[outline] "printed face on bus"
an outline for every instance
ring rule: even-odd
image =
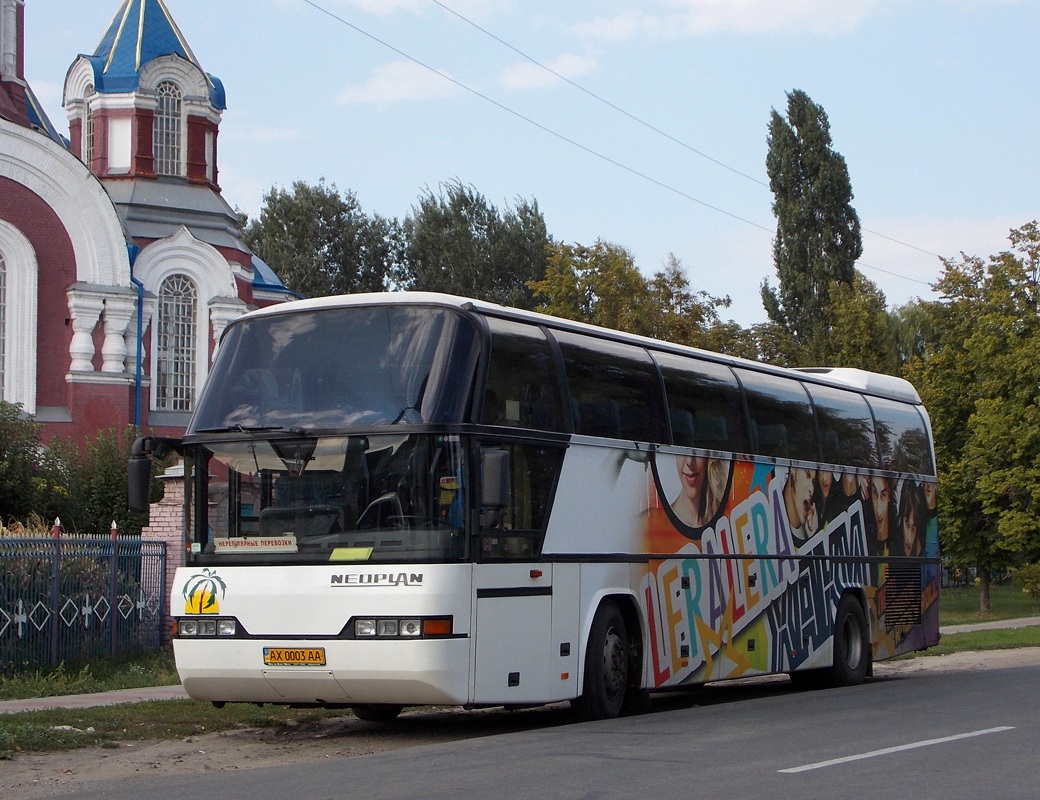
[[[792,468],[788,474],[784,490],[784,498],[790,524],[794,529],[803,530],[806,522],[813,510],[814,474],[812,470],[801,468]]]
[[[834,473],[829,470],[821,470],[818,474],[818,480],[821,491],[826,495],[830,492],[834,479]]]
[[[871,499],[877,524],[877,535],[879,541],[887,540],[889,533],[889,509],[891,500],[890,487],[887,479],[880,477],[872,477],[871,482]]]
[[[680,484],[680,493],[672,505],[672,509],[685,524],[695,526],[706,524],[708,514],[706,493],[706,484],[708,473],[708,458],[696,456],[679,456],[676,461]]]
[[[905,555],[909,556],[917,554],[918,540],[918,528],[916,519],[917,515],[915,509],[908,509],[902,518],[902,527],[905,551]]]

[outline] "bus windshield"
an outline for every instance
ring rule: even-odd
[[[208,541],[196,541],[197,557],[210,563],[391,562],[456,562],[465,554],[465,463],[458,437],[427,434],[396,435],[336,436],[290,438],[254,438],[189,447],[197,488],[208,500],[202,511],[209,519],[195,521],[194,529],[208,532]]]
[[[467,399],[477,337],[474,323],[455,310],[418,306],[315,309],[307,313],[261,315],[229,327],[187,434],[253,430],[342,430],[394,424],[445,423],[461,421]]]

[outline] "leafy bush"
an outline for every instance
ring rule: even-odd
[[[33,528],[35,519],[46,535],[53,519],[59,516],[65,530],[95,534],[106,534],[114,520],[121,534],[139,534],[146,521],[144,515],[132,514],[127,507],[127,464],[137,430],[133,427],[98,432],[96,437],[81,444],[67,440],[56,440],[47,448],[40,443],[40,426],[17,405],[0,402],[0,524],[23,519]],[[161,484],[157,479],[153,484],[152,501],[161,499]],[[163,465],[157,464],[153,474],[159,474]]]
[[[1022,586],[1022,590],[1032,598],[1038,610],[1040,610],[1040,562],[1025,565],[1021,567],[1012,569],[1011,574],[1016,583]]]
[[[21,405],[0,401],[0,522],[16,519],[25,519],[34,513],[50,518],[57,515],[69,496],[69,478],[68,465],[59,454],[42,446],[39,439],[40,427],[32,418],[25,415]]]

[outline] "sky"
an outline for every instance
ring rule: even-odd
[[[645,275],[664,268],[670,253],[679,259],[694,289],[733,300],[721,317],[749,325],[766,320],[759,293],[763,280],[777,285],[771,245],[776,226],[765,167],[770,113],[786,113],[787,92],[802,89],[828,113],[833,148],[846,159],[865,246],[858,268],[884,292],[890,306],[936,297],[931,288],[942,272],[941,258],[994,255],[1009,249],[1008,232],[1040,217],[1040,101],[1040,1],[1019,0],[165,0],[168,8],[204,69],[222,80],[228,97],[219,137],[219,182],[228,203],[255,218],[269,189],[322,180],[355,194],[365,213],[404,219],[425,193],[455,180],[471,186],[502,211],[521,200],[536,201],[555,240],[586,245],[601,239],[627,248]],[[59,131],[69,132],[61,97],[65,75],[79,53],[92,53],[119,6],[119,0],[26,0],[26,77]]]

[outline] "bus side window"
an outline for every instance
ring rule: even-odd
[[[484,424],[556,431],[563,431],[563,413],[555,363],[549,343],[540,329],[532,325],[489,317],[487,321],[491,334],[491,349],[480,419],[474,421]]]
[[[891,400],[871,397],[867,400],[874,413],[878,441],[881,458],[881,468],[889,470],[934,476],[935,472],[928,430],[918,409],[912,405]]]
[[[819,461],[819,453],[813,409],[805,389],[799,381],[782,376],[737,368],[736,372],[744,388],[752,429],[756,434],[754,444],[756,453],[763,456],[805,461]]]
[[[570,397],[577,406],[577,414],[574,419],[575,433],[634,441],[663,442],[665,437],[664,407],[657,370],[653,360],[643,348],[606,340],[595,340],[590,337],[564,331],[553,331],[562,352]]]
[[[664,379],[672,431],[672,443],[678,446],[733,452],[749,452],[749,447],[745,433],[743,404],[739,386],[728,367],[717,363],[663,352],[654,352],[654,358],[658,363]]]
[[[863,468],[876,468],[878,464],[877,449],[871,412],[864,397],[858,393],[824,385],[806,384],[813,401],[821,438],[822,460],[826,463]]]

